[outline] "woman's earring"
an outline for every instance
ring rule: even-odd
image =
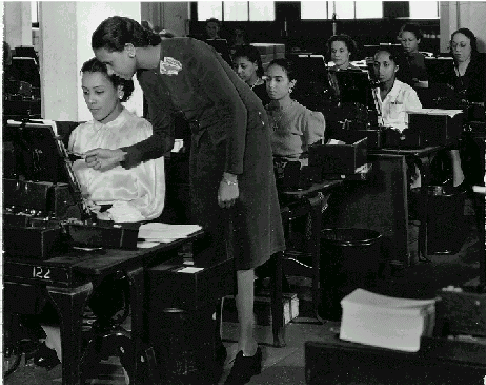
[[[118,96],[120,100],[123,99],[123,94],[119,93]]]
[[[292,87],[289,87],[288,93],[291,94],[292,92]]]

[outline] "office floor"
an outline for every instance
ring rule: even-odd
[[[458,286],[478,282],[479,272],[479,257],[484,247],[484,240],[480,241],[472,216],[466,205],[467,221],[470,231],[461,250],[455,255],[431,255],[432,264],[420,264],[398,271],[388,271],[387,277],[378,282],[376,291],[389,295],[414,298],[430,298],[440,288],[451,285]],[[309,313],[309,282],[305,280],[289,277],[292,291],[298,293],[300,304],[300,316],[287,325],[286,332],[287,347],[281,348],[271,347],[271,330],[269,326],[256,326],[256,334],[264,352],[264,369],[261,374],[254,376],[249,384],[257,385],[286,384],[305,384],[304,363],[304,342],[310,340],[319,340],[324,334],[333,332],[340,325],[335,322],[328,322],[323,325],[315,324]],[[5,385],[61,385],[61,370],[60,365],[50,371],[35,366],[31,360],[22,361],[20,368],[5,380]],[[88,384],[125,385],[123,370],[115,357],[93,369],[93,379]],[[228,353],[225,376],[223,374],[222,383],[236,353],[237,324],[224,322],[223,336]],[[417,244],[416,237],[410,240],[412,250],[416,250]]]

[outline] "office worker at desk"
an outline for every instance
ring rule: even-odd
[[[452,33],[450,41],[450,48],[454,61],[454,67],[444,74],[444,81],[448,86],[448,92],[442,96],[440,102],[443,109],[464,109],[466,116],[468,107],[471,102],[486,103],[486,73],[485,69],[486,63],[483,57],[478,53],[477,48],[475,35],[467,28],[462,28]],[[463,190],[467,190],[475,183],[481,182],[481,172],[475,162],[465,162],[463,166],[463,156],[471,156],[467,150],[462,150],[462,157],[458,149],[449,151],[452,160],[453,182],[453,186]]]
[[[413,90],[411,86],[397,79],[396,76],[399,70],[399,66],[393,53],[383,47],[373,56],[373,67],[374,75],[378,82],[378,86],[375,91],[380,108],[384,127],[389,127],[401,131],[407,128],[408,124],[406,111],[417,110],[422,109],[422,105],[417,93]]]
[[[137,76],[148,102],[149,118],[154,124],[154,135],[132,146],[116,150],[98,149],[87,153],[87,165],[96,169],[123,162],[126,167],[132,167],[145,159],[161,155],[171,150],[174,140],[169,117],[174,110],[183,112],[191,127],[190,180],[192,211],[195,222],[203,227],[211,242],[207,254],[208,258],[227,259],[227,254],[235,259],[238,294],[236,300],[239,322],[238,355],[227,379],[227,384],[244,384],[262,368],[262,353],[253,334],[254,269],[265,262],[273,253],[285,250],[283,229],[273,170],[268,121],[261,101],[214,50],[202,42],[191,38],[175,38],[164,40],[144,29],[133,19],[115,16],[107,19],[99,25],[92,38],[92,46],[98,59],[107,64],[108,71],[130,80],[138,70]]]
[[[140,164],[133,168],[125,169],[115,164],[96,170],[88,167],[83,159],[76,160],[73,164],[73,170],[78,178],[83,195],[92,211],[101,219],[119,222],[135,222],[153,219],[159,216],[163,210],[165,194],[164,158],[160,157]],[[129,146],[150,136],[153,132],[152,125],[146,120],[132,114],[125,109],[122,103],[128,100],[134,89],[133,80],[125,80],[113,74],[108,75],[106,65],[94,58],[85,62],[81,69],[82,77],[81,86],[85,102],[93,117],[90,121],[81,124],[70,134],[68,148],[72,152],[79,154],[100,146],[116,149],[122,146]],[[53,326],[43,326],[47,337],[45,343],[35,357],[35,363],[40,366],[53,367],[61,357],[60,328]]]
[[[359,67],[351,64],[349,59],[357,52],[357,44],[347,35],[342,34],[340,35],[334,35],[329,38],[327,42],[327,51],[330,58],[333,63],[333,65],[328,68],[329,72],[329,79],[330,85],[333,90],[336,97],[339,97],[339,88],[338,81],[334,73],[339,70],[359,70]]]
[[[87,166],[86,162],[81,159],[74,162],[73,169],[91,206],[100,219],[110,219],[116,222],[134,222],[157,218],[163,210],[165,194],[164,157],[159,157],[139,164],[135,167],[128,169],[115,165],[96,170]],[[114,149],[130,146],[151,136],[153,132],[152,125],[146,120],[127,111],[122,104],[130,95],[134,88],[132,80],[124,80],[115,75],[108,75],[104,64],[94,58],[82,64],[82,89],[86,104],[93,116],[93,120],[81,124],[70,134],[68,149],[73,152],[81,154],[99,147]]]
[[[383,48],[376,53],[373,58],[373,67],[374,75],[378,82],[378,86],[374,91],[381,112],[382,126],[403,132],[408,126],[407,111],[422,109],[422,105],[417,93],[413,90],[411,86],[397,79],[396,75],[399,70],[399,66],[393,53]],[[411,178],[411,187],[421,187],[421,181],[418,168],[415,164],[414,173],[410,172]]]
[[[261,100],[264,105],[268,104],[270,99],[266,90],[266,86],[265,82],[262,78],[264,74],[264,71],[260,54],[257,48],[251,45],[242,45],[234,52],[233,61],[234,69],[238,75],[253,91]]]
[[[403,81],[413,86],[421,84],[420,82],[424,82],[428,80],[427,70],[425,64],[425,56],[419,50],[419,45],[423,35],[418,25],[409,23],[403,25],[400,31],[399,39],[404,51],[405,56],[403,61],[398,78]]]
[[[300,161],[303,165],[307,164],[306,156],[309,145],[318,141],[322,141],[324,137],[325,125],[325,120],[324,115],[320,112],[311,111],[295,100],[291,99],[291,93],[297,82],[292,69],[292,63],[285,59],[274,59],[269,63],[266,73],[266,86],[268,94],[271,100],[266,107],[269,117],[271,132],[272,153],[275,159],[280,159],[284,161]]]

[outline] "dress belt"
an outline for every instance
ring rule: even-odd
[[[192,121],[188,121],[188,126],[195,141],[196,145],[196,147],[199,147],[199,143],[202,136],[207,129],[208,128],[205,128],[201,129],[200,124],[198,120],[190,120]]]

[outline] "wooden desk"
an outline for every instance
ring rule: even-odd
[[[62,385],[79,385],[81,372],[81,335],[82,317],[86,301],[95,286],[109,274],[121,271],[128,276],[130,287],[131,325],[131,338],[135,346],[135,353],[132,359],[136,384],[142,384],[137,377],[140,372],[140,357],[144,340],[145,326],[143,318],[144,303],[145,269],[159,264],[177,255],[178,250],[185,244],[201,239],[204,231],[200,231],[185,238],[176,240],[168,244],[161,244],[151,249],[127,250],[110,249],[94,253],[71,251],[60,256],[45,260],[33,260],[4,256],[4,311],[16,312],[23,305],[11,302],[8,297],[36,287],[53,303],[60,316],[62,355]],[[229,259],[228,268],[234,269],[233,263]]]
[[[419,260],[428,261],[427,242],[428,205],[428,189],[431,180],[430,165],[433,158],[444,147],[427,147],[429,148],[408,150],[382,149],[375,153],[402,155],[413,160],[417,165],[420,171],[421,177],[421,197],[423,210],[419,210],[418,217],[420,222],[419,235]],[[408,181],[405,173],[406,191],[405,203],[407,207],[406,211],[408,220],[408,198],[409,188]],[[409,266],[414,263],[408,251],[406,263]],[[408,233],[408,222],[407,224],[407,235]]]
[[[383,236],[383,253],[390,260],[408,266],[413,263],[408,246],[408,204],[409,184],[407,178],[407,157],[415,160],[419,166],[422,180],[422,196],[426,207],[428,198],[427,189],[430,179],[430,163],[433,156],[442,148],[438,146],[424,149],[406,150],[384,149],[368,151],[368,161],[372,163],[372,168],[366,181],[345,181],[340,193],[330,197],[328,213],[324,218],[326,226],[340,228],[361,228],[379,231]],[[420,225],[419,246],[421,257],[427,257],[426,247],[427,211],[423,209],[420,213]]]
[[[277,255],[273,279],[274,285],[272,289],[272,322],[273,342],[274,346],[279,347],[285,346],[284,331],[282,287],[282,278],[283,274],[312,277],[312,297],[314,312],[317,319],[322,323],[318,311],[320,295],[320,277],[319,270],[321,254],[320,250],[321,236],[321,226],[323,213],[327,206],[327,201],[331,191],[342,184],[342,180],[332,180],[317,183],[305,190],[281,192],[284,196],[294,202],[303,201],[303,204],[298,206],[296,213],[294,209],[289,209],[286,205],[282,205],[282,214],[284,226],[287,227],[291,219],[300,216],[310,216],[311,222],[311,232],[305,250],[288,250]]]
[[[457,384],[468,385],[482,384],[486,376],[486,343],[476,343],[468,341],[452,341],[439,337],[422,337],[421,348],[418,352],[411,353],[347,342],[340,340],[338,334],[322,334],[320,342],[309,341],[305,343],[305,362],[306,384],[310,385],[331,384],[350,384],[403,385],[453,385]]]

